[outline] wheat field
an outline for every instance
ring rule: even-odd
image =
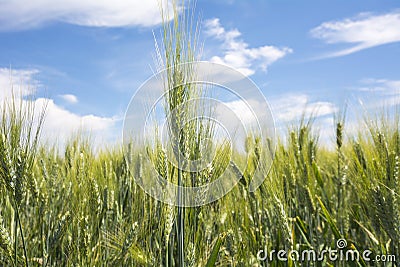
[[[257,166],[261,151],[271,148],[261,147],[259,138],[251,135],[244,141],[250,161],[237,186],[220,200],[203,206],[186,208],[167,205],[150,197],[136,184],[135,179],[146,180],[151,173],[143,157],[150,158],[160,176],[179,185],[205,183],[218,177],[222,167],[230,163],[224,146],[219,147],[218,156],[209,169],[193,174],[175,168],[168,162],[166,152],[158,145],[152,149],[132,143],[128,147],[116,146],[96,152],[91,140],[85,136],[71,137],[64,148],[40,142],[40,130],[45,118],[45,111],[37,113],[29,104],[21,104],[14,99],[3,104],[0,125],[0,266],[371,266],[396,266],[397,262],[388,263],[348,262],[336,263],[327,258],[319,262],[262,261],[256,257],[260,250],[298,250],[335,248],[339,239],[347,240],[346,250],[371,250],[373,254],[400,256],[400,183],[399,178],[400,136],[398,110],[370,117],[360,122],[358,133],[346,134],[345,116],[339,116],[332,128],[335,133],[333,148],[327,149],[319,143],[319,133],[314,129],[313,118],[305,119],[288,129],[285,137],[277,142],[272,168],[264,173],[265,181],[255,192],[249,192],[248,185]],[[166,83],[171,86],[189,72],[178,64],[196,59],[197,30],[189,31],[191,17],[175,16],[172,23],[164,22],[163,44],[157,53],[162,60],[157,63],[170,69]],[[198,136],[212,137],[212,127],[198,127],[195,122],[186,126],[182,132],[173,132],[181,142],[185,153],[195,159],[200,157]],[[166,113],[170,112],[183,103],[196,97],[201,91],[179,86],[166,96]],[[173,119],[178,125],[184,118],[187,110],[181,110]],[[244,159],[233,151],[238,161]]]
[[[278,143],[273,166],[262,186],[254,193],[249,192],[246,185],[251,174],[251,167],[243,176],[241,183],[222,199],[202,207],[184,208],[184,266],[263,266],[256,256],[260,249],[287,249],[335,247],[335,240],[345,238],[352,249],[370,249],[375,253],[399,255],[399,167],[400,137],[398,117],[381,117],[368,123],[368,132],[361,132],[356,136],[344,136],[344,126],[342,121],[336,123],[336,149],[327,150],[318,146],[318,135],[313,134],[311,123],[303,123],[289,131],[286,143]],[[63,151],[38,145],[34,128],[27,120],[30,112],[17,112],[16,106],[8,105],[10,117],[3,114],[0,139],[0,204],[0,266],[156,266],[179,266],[177,208],[151,199],[134,181],[133,176],[145,178],[147,172],[141,161],[147,152],[141,147],[132,146],[129,151],[117,147],[94,154],[90,141],[80,138],[71,139]],[[161,149],[154,156],[160,171],[171,176]],[[258,148],[256,140],[249,138],[247,150],[256,158]],[[293,263],[271,262],[271,266],[297,265]],[[320,262],[320,266],[336,266],[328,260]]]

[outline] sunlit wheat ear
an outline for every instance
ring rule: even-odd
[[[165,243],[167,246],[170,239],[170,235],[173,228],[175,217],[176,216],[175,209],[173,206],[169,205],[165,205],[164,208],[165,230]]]
[[[293,247],[293,241],[291,235],[291,229],[289,225],[289,222],[288,217],[283,204],[282,203],[279,199],[279,198],[275,196],[276,205],[277,205],[276,209],[276,213],[279,224],[283,235],[284,241],[285,244],[287,248],[292,249]]]
[[[314,197],[309,187],[307,186],[306,185],[305,192],[305,201],[306,199],[307,206],[310,210],[311,213],[315,213],[316,209],[314,198]]]
[[[189,242],[188,246],[186,248],[186,266],[189,267],[194,267],[195,265],[196,256],[195,251],[195,247],[193,243],[194,242]]]
[[[6,228],[4,228],[3,223],[3,219],[1,213],[0,214],[0,250],[3,250],[4,255],[6,255],[11,261],[14,254],[10,235]]]
[[[395,191],[394,189],[389,189],[389,191],[388,202],[391,207],[391,208],[393,220],[392,226],[394,227],[390,230],[389,229],[390,234],[389,234],[393,240],[393,242],[399,244],[400,240],[400,213],[399,196]]]

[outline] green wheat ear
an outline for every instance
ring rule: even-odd
[[[33,175],[33,168],[38,146],[41,129],[44,122],[45,108],[40,111],[35,110],[33,99],[24,100],[21,96],[15,95],[13,91],[11,98],[6,100],[0,104],[2,109],[0,129],[0,150],[0,182],[5,185],[7,192],[11,198],[11,202],[15,213],[14,218],[14,247],[13,251],[14,263],[18,264],[18,230],[21,236],[25,265],[29,267],[28,256],[20,214],[23,197],[27,194],[29,190],[34,188]],[[35,195],[35,191],[31,192]]]
[[[10,234],[3,224],[3,218],[0,212],[0,249],[3,250],[4,255],[6,255],[12,262],[13,258],[13,254],[14,255]]]

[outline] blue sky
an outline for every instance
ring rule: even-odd
[[[202,59],[228,64],[238,69],[255,81],[271,104],[278,125],[297,120],[303,110],[318,110],[317,116],[323,130],[332,126],[332,117],[345,103],[349,103],[349,119],[358,113],[358,100],[362,100],[366,109],[379,109],[384,105],[397,106],[400,102],[400,6],[397,0],[333,1],[320,1],[259,0],[251,1],[227,0],[218,1],[198,0],[195,12],[202,19],[200,37],[204,45]],[[108,140],[119,138],[121,131],[121,121],[130,99],[139,86],[151,75],[155,65],[153,57],[155,51],[153,33],[158,37],[160,30],[160,18],[156,0],[142,1],[95,1],[59,0],[56,5],[51,0],[41,0],[28,2],[21,0],[0,1],[0,99],[7,97],[10,91],[10,76],[15,87],[23,87],[22,94],[28,95],[27,87],[33,88],[38,106],[49,99],[46,135],[62,138],[82,126],[89,128],[97,135]]]

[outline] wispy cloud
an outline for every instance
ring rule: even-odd
[[[311,35],[314,37],[322,40],[328,44],[349,44],[351,47],[328,54],[326,57],[335,57],[348,55],[365,49],[381,45],[400,41],[400,11],[397,10],[389,13],[379,15],[368,13],[362,13],[352,18],[347,18],[342,20],[325,22],[310,31]]]
[[[63,22],[72,24],[85,26],[106,27],[135,26],[151,26],[161,23],[161,18],[158,5],[157,0],[142,1],[138,0],[129,0],[131,1],[119,0],[110,1],[104,0],[87,0],[83,1],[73,0],[64,0],[55,2],[50,0],[26,1],[22,0],[14,0],[10,1],[0,1],[0,30],[18,30],[38,27],[50,22]]]
[[[361,81],[359,86],[355,87],[355,91],[360,93],[357,96],[358,100],[363,104],[365,109],[377,109],[385,107],[387,108],[395,106],[400,105],[400,80],[376,79],[371,78],[369,79],[365,79]]]
[[[64,101],[69,104],[74,104],[78,103],[78,99],[75,95],[69,94],[65,94],[63,95],[59,95],[60,98]]]
[[[365,79],[361,81],[362,87],[357,87],[357,90],[367,92],[377,92],[396,93],[400,93],[400,80],[377,79],[376,79],[370,78],[369,79]]]
[[[267,67],[276,61],[293,52],[289,47],[277,47],[268,45],[252,48],[245,41],[241,39],[241,32],[236,29],[230,30],[226,30],[221,24],[218,18],[205,20],[205,33],[210,36],[222,42],[223,56],[212,56],[211,61],[228,65],[237,69],[247,76],[254,74],[257,69],[260,69],[266,71]]]

